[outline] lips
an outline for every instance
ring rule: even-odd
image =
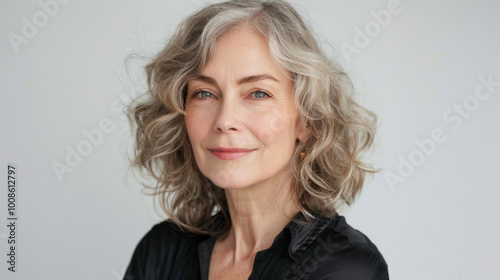
[[[233,160],[244,156],[254,151],[256,149],[249,149],[231,148],[227,148],[218,147],[214,148],[208,149],[213,155],[220,159],[225,160]]]

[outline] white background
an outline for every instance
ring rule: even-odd
[[[0,12],[1,163],[0,220],[0,279],[121,279],[136,244],[151,226],[162,219],[153,211],[151,199],[140,193],[141,188],[128,169],[127,150],[131,146],[128,124],[120,110],[122,105],[141,92],[144,82],[140,67],[145,61],[132,61],[128,76],[124,66],[125,57],[132,53],[150,56],[162,47],[181,19],[209,1],[73,1],[63,4],[43,21],[43,10],[38,1],[2,1]],[[402,1],[385,26],[375,24],[374,14],[386,9],[390,0],[368,1],[294,0],[294,4],[317,33],[325,50],[345,67],[352,76],[359,94],[358,100],[379,115],[378,147],[372,156],[374,163],[384,169],[365,185],[363,194],[353,207],[343,212],[349,223],[369,236],[383,254],[389,266],[391,279],[414,280],[435,280],[498,279],[498,264],[500,260],[500,185],[499,181],[500,153],[500,86],[492,87],[489,97],[479,100],[473,95],[480,82],[479,77],[500,81],[500,4],[496,1]],[[11,162],[17,164],[17,273],[7,272],[7,164]],[[52,165],[56,162],[66,165],[67,149],[76,149],[88,140],[82,131],[95,131],[101,122],[108,122],[108,130],[83,159],[58,179]],[[415,143],[431,137],[434,129],[441,129],[446,140],[424,154]],[[33,15],[40,26],[23,35],[24,17],[33,24]],[[361,45],[355,28],[363,30],[368,26],[372,33]],[[398,173],[398,167],[407,160],[413,160],[413,172]],[[454,111],[454,105],[465,103],[470,110],[462,117]],[[350,58],[341,49],[347,44],[358,49]],[[405,181],[392,184],[386,177],[390,172]],[[10,42],[9,33],[25,39],[16,46]],[[489,91],[483,86],[480,90],[485,95]],[[443,118],[447,113],[454,121]]]

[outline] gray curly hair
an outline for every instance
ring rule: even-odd
[[[293,157],[293,177],[292,192],[305,217],[317,215],[332,217],[340,207],[352,204],[361,190],[366,174],[377,172],[360,157],[373,143],[376,125],[376,116],[370,111],[356,103],[352,97],[353,87],[349,77],[339,66],[328,59],[320,49],[316,40],[297,12],[289,3],[279,0],[233,0],[207,6],[184,20],[166,46],[145,68],[147,76],[148,91],[128,106],[128,116],[135,133],[135,150],[132,166],[153,178],[156,184],[152,186],[145,184],[146,189],[157,198],[161,208],[173,222],[182,229],[190,232],[217,235],[227,232],[230,227],[229,211],[224,191],[212,183],[201,173],[196,164],[184,122],[184,108],[187,85],[204,67],[213,53],[218,38],[236,25],[247,23],[267,38],[273,59],[283,69],[290,72],[295,86],[295,102],[301,119],[309,133],[308,139],[297,144]],[[213,223],[213,214],[219,210],[225,219],[225,226],[218,232],[208,232],[208,226]]]

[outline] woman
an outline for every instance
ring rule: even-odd
[[[208,6],[186,19],[180,26],[168,44],[146,68],[149,90],[146,96],[131,105],[129,114],[136,126],[136,152],[134,164],[153,177],[157,183],[151,189],[170,219],[154,226],[138,244],[126,273],[126,279],[388,279],[387,266],[376,246],[363,234],[349,226],[336,211],[344,204],[351,204],[361,189],[366,172],[375,172],[360,159],[360,154],[370,146],[374,136],[375,116],[352,100],[349,94],[349,78],[322,54],[314,38],[295,10],[285,1],[229,1]]]

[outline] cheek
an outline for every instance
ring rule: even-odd
[[[296,127],[296,122],[297,116],[292,111],[277,112],[267,115],[262,115],[258,117],[258,121],[254,122],[257,124],[254,129],[254,133],[264,145],[281,145],[288,146],[287,143],[295,143],[296,137],[295,133]]]
[[[196,144],[200,142],[203,136],[204,132],[203,128],[206,128],[206,124],[202,122],[202,118],[198,118],[197,116],[192,114],[189,114],[184,117],[185,122],[186,130],[188,134],[190,141],[194,148]]]

